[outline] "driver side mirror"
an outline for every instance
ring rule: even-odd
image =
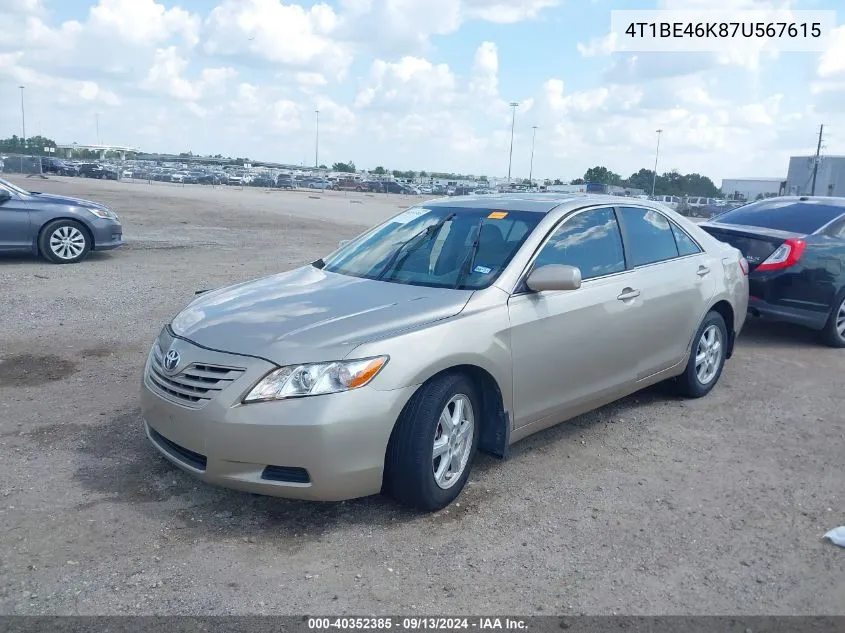
[[[573,290],[578,290],[581,286],[581,272],[579,268],[566,265],[546,265],[533,270],[528,277],[526,283],[529,289],[535,292]]]
[[[3,189],[0,189],[0,204],[2,204],[11,199],[11,194],[7,191]]]

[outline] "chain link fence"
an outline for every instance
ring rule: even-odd
[[[22,154],[5,154],[0,154],[0,173],[9,174],[16,174],[30,176],[41,176],[44,172],[44,167],[42,157]]]

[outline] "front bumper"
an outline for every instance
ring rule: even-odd
[[[99,251],[104,250],[111,250],[119,247],[124,244],[122,234],[122,225],[117,221],[105,219],[101,219],[94,223],[92,230],[94,245],[93,250]]]
[[[176,338],[175,343],[185,361],[244,368],[243,374],[201,406],[178,404],[160,390],[149,374],[152,355],[148,358],[141,389],[141,407],[148,438],[155,448],[172,463],[209,483],[259,494],[299,499],[335,501],[377,494],[381,489],[386,449],[394,424],[415,387],[382,392],[368,387],[342,393],[244,405],[242,399],[255,383],[275,366],[265,360],[204,350]]]

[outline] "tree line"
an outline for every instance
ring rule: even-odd
[[[43,149],[46,147],[56,148],[56,143],[51,139],[38,135],[30,137],[24,140],[16,135],[13,135],[9,138],[0,139],[0,151],[7,153],[45,155],[49,154]]]
[[[588,169],[582,178],[573,180],[570,184],[597,184],[614,185],[629,188],[641,189],[650,195],[653,184],[655,195],[717,197],[723,195],[710,178],[696,173],[682,174],[675,170],[658,175],[655,181],[653,170],[643,168],[626,178],[602,166],[596,166]]]

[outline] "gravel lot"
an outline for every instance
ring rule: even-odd
[[[316,504],[259,497],[210,487],[173,468],[145,443],[136,398],[145,355],[159,328],[194,296],[194,291],[266,275],[315,259],[369,225],[396,212],[410,198],[225,189],[53,178],[15,180],[25,187],[88,198],[111,205],[124,219],[127,246],[72,266],[55,266],[29,257],[0,259],[0,614],[409,613],[443,615],[462,613],[565,614],[845,614],[845,552],[822,540],[823,532],[845,522],[845,422],[841,402],[845,353],[817,345],[812,335],[787,327],[750,323],[716,390],[704,400],[681,401],[655,388],[521,442],[506,463],[481,456],[458,505],[433,516],[416,515],[378,497],[343,503]]]

